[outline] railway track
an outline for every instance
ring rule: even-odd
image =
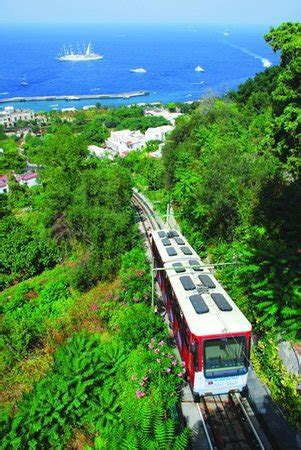
[[[204,426],[206,427],[206,435],[211,449],[222,450],[270,450],[271,448],[260,428],[258,423],[246,399],[242,399],[239,393],[234,393],[224,394],[226,395],[209,395],[203,397],[198,405],[199,414],[203,417]]]
[[[272,450],[271,446],[267,440],[247,400],[242,398],[240,394],[236,392],[232,392],[224,395],[207,395],[201,398],[199,404],[192,401],[185,401],[187,410],[187,403],[189,407],[197,410],[202,428],[203,442],[196,441],[192,446],[192,449],[229,450]],[[136,191],[134,191],[132,201],[139,215],[148,243],[148,249],[151,253],[151,233],[155,230],[166,228],[161,220],[155,214],[153,210],[146,200]]]
[[[159,230],[157,229],[162,229],[163,225],[162,221],[156,217],[155,213],[149,205],[145,200],[138,192],[134,191],[132,197],[132,201],[141,219],[143,227],[146,232],[146,226],[145,222],[148,223],[148,231]]]

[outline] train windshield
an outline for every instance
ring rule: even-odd
[[[205,376],[209,378],[244,374],[247,372],[248,360],[246,352],[246,341],[245,337],[241,336],[240,337],[220,339],[214,339],[205,341],[204,350],[204,360]]]

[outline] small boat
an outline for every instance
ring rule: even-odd
[[[199,65],[195,67],[195,72],[204,72],[204,69],[200,66]]]
[[[22,77],[20,84],[20,85],[24,86],[28,86],[28,83],[25,78],[26,77]]]
[[[145,73],[148,71],[144,68],[140,67],[140,68],[131,69],[130,72],[135,73]]]

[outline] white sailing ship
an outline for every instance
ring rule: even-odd
[[[98,54],[94,52],[93,52],[91,43],[89,42],[88,46],[87,47],[83,46],[83,49],[77,48],[79,49],[75,52],[73,51],[72,46],[68,47],[64,46],[62,52],[58,55],[56,59],[60,61],[69,61],[73,62],[88,61],[98,60],[103,59],[103,55]]]

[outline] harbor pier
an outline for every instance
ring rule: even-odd
[[[142,90],[140,91],[135,91],[122,93],[104,94],[99,94],[77,95],[61,95],[39,96],[17,97],[13,97],[0,99],[0,104],[5,103],[19,103],[17,102],[24,103],[28,102],[49,101],[73,101],[99,99],[99,100],[106,99],[129,99],[135,97],[144,96],[149,95],[149,91]]]

